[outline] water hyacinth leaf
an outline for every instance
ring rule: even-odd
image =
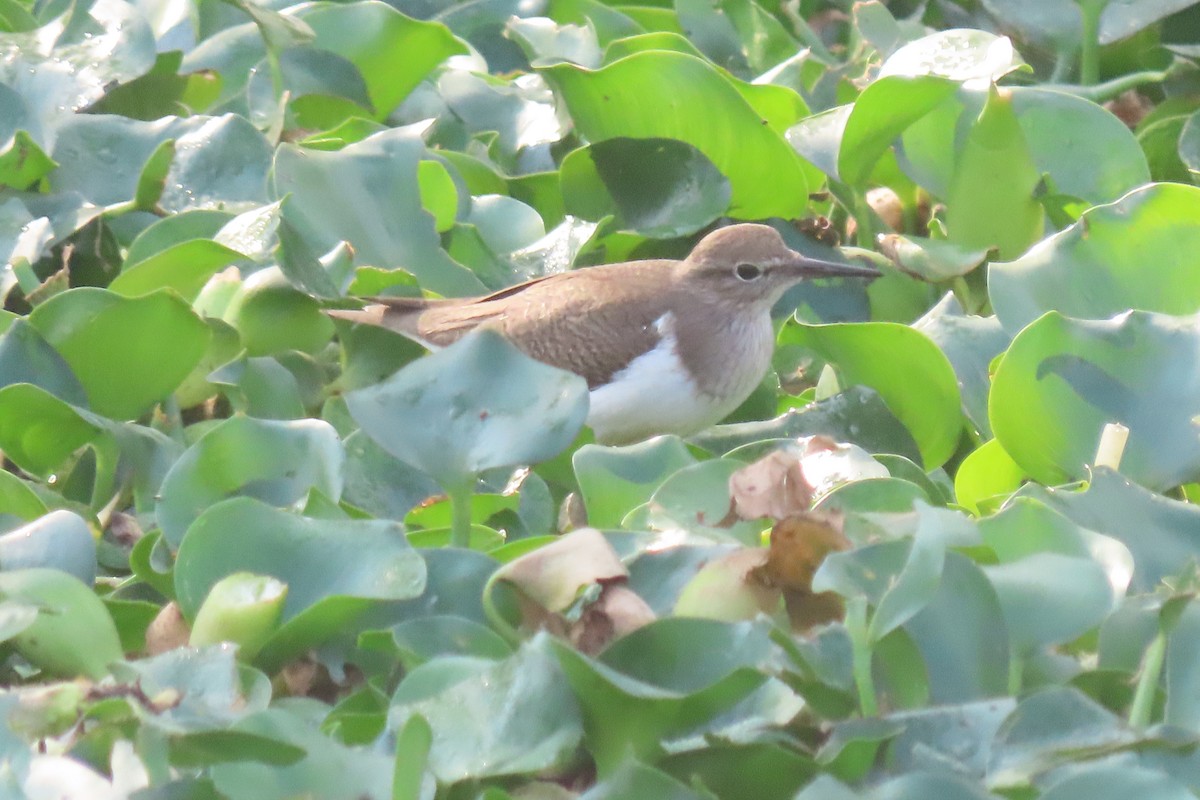
[[[345,501],[378,517],[402,520],[408,512],[428,498],[441,493],[436,482],[419,470],[389,454],[359,429],[344,439],[346,460],[343,472],[345,485],[343,495]]]
[[[234,800],[283,800],[307,793],[333,800],[388,800],[391,796],[394,756],[362,748],[343,745],[320,733],[310,720],[296,712],[282,708],[273,708],[245,717],[232,730],[285,743],[303,751],[304,758],[288,766],[267,763],[235,762],[216,764],[211,769],[212,783],[221,794]]]
[[[562,162],[560,177],[566,211],[574,216],[598,221],[607,216],[615,217],[617,227],[651,237],[672,238],[691,234],[710,224],[728,208],[730,200],[729,182],[701,152],[687,143],[668,139],[630,139],[619,137],[573,150]]]
[[[274,355],[290,350],[298,350],[305,353],[315,353],[327,344],[334,332],[332,321],[320,311],[317,299],[293,287],[281,268],[270,267],[253,273],[233,291],[222,316],[224,320],[237,329],[249,354],[253,356]]]
[[[1123,543],[1133,555],[1134,570],[1130,586],[1130,592],[1150,592],[1165,578],[1178,575],[1182,565],[1200,559],[1200,509],[1194,504],[1171,499],[1143,488],[1109,467],[1092,468],[1088,488],[1084,492],[1073,488],[1046,488],[1030,485],[1021,490],[1021,495],[1035,498],[1065,515],[1080,526],[1109,536]]]
[[[517,18],[513,16],[505,27],[506,32],[523,50],[532,63],[544,65],[560,61],[566,61],[591,69],[601,66],[602,56],[595,28],[591,21],[585,19],[583,24],[560,24],[546,17]]]
[[[1012,105],[1038,171],[1048,176],[1056,192],[1081,199],[1088,205],[1112,202],[1128,192],[1149,182],[1151,178],[1145,155],[1130,128],[1106,108],[1076,95],[1043,87],[1013,87]],[[1080,147],[1080,131],[1086,131],[1087,147]],[[1104,152],[1105,158],[1099,162],[1088,152]],[[1111,3],[1113,7],[1125,4]]]
[[[852,103],[806,119],[788,132],[788,139],[798,151],[833,177],[855,186],[863,184],[882,155],[903,132],[950,97],[962,81],[982,78],[993,81],[1017,68],[1021,63],[1008,39],[981,31],[954,30],[937,32],[901,47],[885,61],[877,78]]]
[[[418,176],[419,163],[427,151],[419,132],[408,128],[394,128],[334,152],[313,151],[286,144],[276,150],[274,169],[274,190],[277,196],[291,195],[283,213],[315,252],[326,252],[342,240],[349,242],[356,252],[358,263],[384,268],[404,268],[416,276],[425,287],[451,296],[481,292],[484,284],[442,251],[433,218],[421,205]],[[397,186],[411,187],[411,191],[396,191]],[[372,198],[372,203],[364,205],[360,198]]]
[[[816,766],[810,758],[780,744],[763,742],[749,744],[719,743],[700,749],[669,755],[658,764],[658,768],[690,786],[703,785],[719,797],[734,797],[750,786],[760,800],[792,800],[800,788],[814,777]]]
[[[1049,40],[1061,46],[1077,44],[1083,28],[1079,4],[1070,0],[1051,0],[1045,3],[1034,0],[985,0],[982,4],[994,17],[1021,33],[1022,37],[1042,41]],[[1104,4],[1104,10],[1100,15],[1098,37],[1099,43],[1105,45],[1127,38],[1190,5],[1186,0],[1158,0],[1154,2],[1113,2]]]
[[[136,264],[171,247],[196,239],[211,239],[228,223],[236,217],[228,212],[209,209],[191,209],[161,218],[144,228],[129,244],[121,271],[127,270]],[[222,242],[228,246],[233,246],[226,242]]]
[[[1080,769],[1062,780],[1052,783],[1041,797],[1045,800],[1120,800],[1131,797],[1151,797],[1163,800],[1187,800],[1194,795],[1185,784],[1157,769],[1132,765],[1098,764]]]
[[[28,80],[12,81],[27,94],[41,130],[50,130],[82,108],[102,97],[111,83],[127,81],[148,71],[156,61],[154,36],[142,13],[127,4],[110,0],[101,0],[66,14],[59,13],[54,20],[42,26],[34,36],[13,37],[13,75],[19,70],[27,74]]]
[[[1051,311],[1017,335],[997,369],[991,395],[991,423],[998,439],[1016,463],[1038,482],[1053,484],[1086,477],[1104,425],[1117,421],[1132,431],[1120,466],[1126,475],[1151,489],[1164,490],[1200,477],[1200,443],[1195,434],[1200,405],[1180,379],[1180,365],[1194,364],[1200,356],[1200,319],[1133,311],[1107,321],[1075,320]]]
[[[1045,175],[1056,193],[1081,199],[1088,204],[1109,203],[1151,179],[1145,156],[1133,134],[1116,116],[1095,103],[1067,93],[1040,87],[1013,86],[1004,88],[1011,93],[1011,104],[1038,175]],[[962,146],[961,130],[967,119],[977,118],[983,107],[984,93],[960,93],[949,98],[903,133],[900,162],[906,174],[937,197],[946,198],[957,167],[957,155]],[[1087,131],[1088,147],[1080,146],[1080,131]],[[1104,152],[1106,157],[1098,163],[1093,153]]]
[[[995,788],[1029,785],[1031,781],[1051,768],[1074,760],[1080,748],[1114,748],[1131,743],[1136,737],[1115,715],[1076,689],[1057,686],[1043,689],[1024,698],[1000,728],[993,743],[988,767],[989,785]]]
[[[183,614],[193,620],[212,587],[229,575],[243,571],[276,578],[288,587],[281,625],[264,641],[257,662],[272,672],[300,653],[343,631],[380,602],[418,598],[425,586],[425,561],[409,546],[398,523],[380,520],[318,520],[298,516],[244,496],[214,505],[192,524],[180,546],[174,574],[176,596]],[[364,550],[371,553],[370,560],[359,557]]]
[[[1108,615],[1113,603],[1113,592],[1104,569],[1093,559],[1067,556],[1055,553],[1037,553],[1012,562],[982,568],[995,589],[1006,621],[1012,647],[1017,654],[1028,655],[1039,647],[1070,641],[1097,626]],[[1042,613],[1048,605],[1054,609],[1054,614]]]
[[[970,423],[985,436],[992,435],[988,416],[988,398],[991,381],[990,371],[993,360],[1008,347],[1011,338],[995,316],[985,317],[964,314],[957,310],[957,303],[949,293],[912,326],[928,336],[947,356],[956,374],[962,398],[963,411]]]
[[[852,185],[861,185],[892,142],[911,124],[937,105],[956,89],[956,84],[950,80],[930,75],[910,77],[895,75],[880,78],[867,87],[855,102],[846,122],[837,151],[837,177]],[[804,136],[802,129],[794,133],[789,130],[789,137],[794,145]]]
[[[209,239],[192,239],[165,249],[136,262],[128,260],[120,273],[109,285],[108,290],[127,297],[135,297],[166,288],[172,289],[186,300],[194,300],[209,279],[224,268],[244,260],[242,254]]]
[[[123,655],[118,634],[112,619],[97,595],[77,578],[57,569],[43,567],[0,572],[0,597],[36,606],[39,612],[36,621],[13,638],[14,646],[31,663],[52,675],[65,678],[85,677],[97,680],[108,674],[110,664],[120,660]]]
[[[47,507],[27,482],[8,471],[0,471],[0,521],[7,519],[10,524],[17,520],[27,522],[34,520],[48,512]]]
[[[952,29],[935,32],[903,45],[886,59],[880,70],[881,77],[896,75],[912,76],[933,75],[959,82],[982,79],[993,83],[1024,65],[1008,38],[980,30]]]
[[[998,316],[1008,333],[1015,334],[1049,310],[1084,319],[1104,319],[1131,308],[1184,316],[1200,311],[1200,281],[1187,254],[1200,243],[1200,188],[1165,182],[1136,189],[1114,203],[1089,209],[1076,224],[1050,237],[1017,260],[989,267],[989,292]]]
[[[438,65],[451,56],[468,52],[464,42],[455,37],[444,24],[407,17],[386,3],[369,0],[336,6],[308,8],[300,16],[316,35],[312,45],[342,56],[359,69],[374,107],[374,119],[384,120],[409,93]]]
[[[397,731],[414,715],[425,717],[434,733],[427,766],[441,783],[544,771],[565,766],[570,761],[584,734],[579,707],[555,658],[550,636],[541,632],[510,657],[415,701],[406,699],[408,691],[402,682],[391,709],[389,723]]]
[[[808,204],[808,193],[817,183],[812,168],[803,163],[779,134],[807,111],[797,94],[790,110],[771,97],[775,118],[764,121],[765,109],[755,106],[732,82],[704,60],[678,52],[648,51],[636,53],[593,71],[565,63],[539,71],[563,97],[578,130],[593,143],[617,137],[650,138],[660,137],[683,141],[700,150],[729,180],[732,191],[729,213],[737,218],[752,219],[801,216]],[[758,90],[782,87],[752,87]]]
[[[1164,712],[1164,723],[1194,730],[1200,722],[1200,683],[1196,679],[1196,668],[1200,655],[1200,648],[1196,647],[1197,635],[1200,631],[1200,606],[1189,600],[1168,629],[1166,619],[1168,612],[1164,607],[1159,616],[1159,628],[1169,635],[1164,674],[1167,696]]]
[[[798,409],[793,408],[772,420],[719,425],[690,438],[689,442],[710,452],[721,454],[768,439],[783,439],[822,434],[841,442],[853,443],[872,453],[893,453],[917,461],[921,456],[917,445],[907,428],[896,417],[876,391],[864,386],[851,386],[841,393]]]
[[[187,450],[172,466],[163,481],[155,518],[172,548],[178,548],[189,525],[216,501],[240,494],[257,498],[281,507],[288,507],[304,499],[313,488],[332,500],[340,497],[342,486],[341,472],[344,456],[341,444],[333,427],[320,420],[272,421],[235,416],[218,424]]]
[[[39,305],[27,319],[62,356],[86,391],[92,411],[117,419],[135,419],[174,390],[201,359],[209,339],[209,329],[182,299],[162,291],[136,298],[125,298],[100,288],[82,287],[62,292]]]
[[[581,800],[617,800],[634,797],[652,797],[658,800],[701,800],[714,796],[709,792],[699,793],[677,779],[659,770],[632,759],[623,764],[614,774],[595,783],[587,792],[579,796]]]
[[[677,618],[656,621],[617,641],[625,646],[612,654],[614,664],[594,660],[564,644],[554,643],[554,650],[583,711],[584,731],[601,777],[610,775],[632,756],[650,763],[662,756],[662,740],[694,732],[747,697],[767,680],[767,675],[745,664],[764,656],[762,647],[739,652],[734,645],[755,644],[750,622],[734,625],[711,620]],[[633,650],[646,651],[647,646],[674,654],[670,660],[649,661]],[[720,656],[711,662],[688,655],[699,651]],[[679,639],[685,631],[696,638]]]
[[[954,479],[955,498],[959,504],[974,513],[982,513],[982,503],[994,498],[1002,500],[1020,488],[1026,477],[1024,472],[1005,451],[999,440],[991,439],[970,453],[959,466]]]
[[[0,569],[5,570],[45,567],[58,569],[77,578],[87,586],[95,581],[97,565],[96,542],[86,522],[78,514],[59,509],[0,536]]]
[[[58,165],[45,153],[25,130],[17,130],[12,136],[8,149],[0,154],[0,185],[21,189],[27,188],[43,178]],[[13,94],[6,88],[0,96]],[[20,101],[20,97],[10,97],[6,99]]]
[[[631,446],[613,447],[589,444],[578,449],[572,456],[572,463],[587,512],[589,524],[602,529],[618,527],[628,512],[650,499],[653,493],[670,475],[697,462],[677,436],[662,436]]]
[[[24,383],[35,385],[65,402],[77,406],[87,406],[87,397],[84,389],[66,361],[26,319],[16,319],[0,337],[0,386]]]
[[[369,436],[394,456],[422,470],[446,486],[460,486],[486,468],[541,463],[571,444],[587,413],[587,386],[581,377],[534,361],[494,332],[481,330],[438,352],[410,364],[382,384],[348,393],[345,398],[351,414]]]
[[[0,388],[0,447],[7,457],[24,470],[40,477],[47,477],[71,455],[85,445],[96,441],[109,426],[106,421],[75,406],[66,403],[37,386],[23,383]]]
[[[946,223],[951,241],[968,248],[994,249],[1000,259],[1011,259],[1021,254],[1043,235],[1044,211],[1033,195],[1041,177],[1013,106],[1011,92],[991,85],[980,113],[966,134],[946,196]]]
[[[842,324],[789,326],[780,334],[780,342],[805,347],[836,367],[844,377],[843,385],[864,384],[878,392],[892,411],[905,425],[917,443],[924,467],[931,470],[945,463],[957,445],[963,422],[960,394],[953,368],[947,358],[930,339],[914,328],[894,323],[846,323]]]
[[[278,627],[288,590],[286,585],[274,578],[247,572],[234,572],[213,584],[196,614],[189,639],[189,646],[201,647],[222,642],[232,642],[238,646],[239,657],[252,661],[264,642]]]

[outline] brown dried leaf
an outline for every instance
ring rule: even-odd
[[[801,463],[796,454],[787,450],[777,450],[737,471],[730,478],[729,485],[735,513],[742,519],[748,520],[766,517],[781,519],[809,509],[813,498],[813,489],[805,479]]]
[[[850,550],[852,545],[843,533],[843,517],[837,513],[804,512],[782,520],[774,526],[771,533],[767,559],[761,570],[773,585],[792,591],[811,592],[813,576],[827,555],[832,552]]]
[[[529,599],[551,612],[561,613],[574,604],[581,591],[593,584],[627,578],[628,573],[617,554],[601,533],[593,528],[581,528],[563,536],[557,540],[510,562],[499,569],[496,578],[510,583]]]
[[[815,627],[842,620],[845,612],[843,599],[834,592],[813,593],[784,590],[783,595],[790,623],[794,632],[803,633]]]
[[[585,654],[592,655],[598,654],[613,641],[655,620],[657,616],[641,597],[634,592],[622,580],[603,585],[600,597],[585,607],[579,619],[569,627],[568,638],[572,645]]]
[[[781,590],[790,621],[794,630],[802,632],[816,626],[841,619],[845,613],[841,598],[832,592],[812,593],[813,576],[827,555],[832,552],[848,550],[853,546],[843,534],[843,519],[841,515],[807,512],[786,519],[776,524],[772,530],[767,559],[761,570],[762,575]]]

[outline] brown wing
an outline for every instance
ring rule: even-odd
[[[492,326],[530,356],[542,362],[581,374],[593,388],[606,382],[638,356],[656,346],[660,337],[654,323],[662,314],[662,305],[654,300],[671,287],[673,262],[639,262],[631,264],[586,269],[539,278],[477,299],[424,301],[407,298],[378,298],[374,301],[388,305],[386,326],[439,346],[446,346],[480,325]]]

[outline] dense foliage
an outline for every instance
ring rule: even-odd
[[[367,0],[290,4],[285,0],[0,0],[0,452],[0,782],[5,796],[101,798],[673,798],[1180,798],[1200,795],[1200,507],[1200,394],[1200,187],[1200,6],[1186,0],[646,0]],[[581,381],[528,359],[491,333],[431,355],[389,331],[333,321],[321,311],[379,293],[471,295],[572,266],[684,254],[702,233],[728,219],[771,221],[802,252],[878,265],[882,279],[803,284],[781,302],[775,370],[729,421],[686,442],[667,436],[620,449],[589,443]]]

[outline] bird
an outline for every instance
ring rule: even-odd
[[[372,297],[362,309],[326,309],[331,317],[388,328],[435,350],[450,345],[476,328],[490,327],[535,360],[585,377],[589,391],[588,424],[599,444],[628,444],[661,434],[692,435],[719,422],[750,396],[770,367],[776,336],[769,311],[787,289],[805,279],[829,277],[876,278],[880,273],[873,268],[813,259],[789,248],[777,230],[761,223],[739,223],[716,229],[703,237],[683,260],[652,259],[587,267],[536,278],[480,297],[437,299],[405,297]]]

